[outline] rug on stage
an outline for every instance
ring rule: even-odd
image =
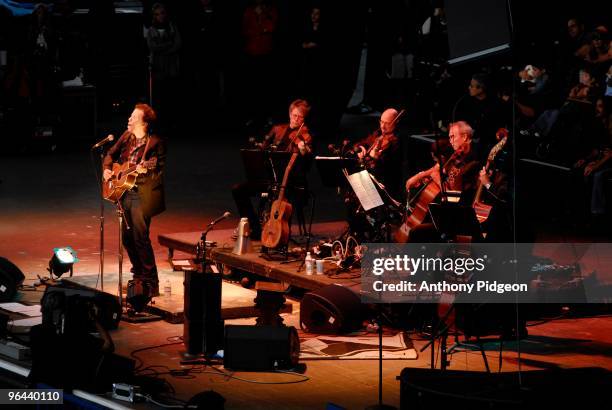
[[[361,333],[353,335],[349,334],[340,336],[336,335],[330,335],[312,334],[300,332],[300,359],[378,359],[379,355],[379,339],[377,333]],[[418,355],[407,333],[403,332],[394,333],[386,332],[383,335],[383,359],[407,359],[412,360],[416,359]]]

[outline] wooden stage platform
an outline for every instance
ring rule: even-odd
[[[164,295],[154,298],[152,302],[145,307],[145,312],[159,316],[167,322],[176,324],[184,322],[184,305],[183,272],[167,272],[159,271],[160,291],[163,292],[163,286],[168,279],[171,283],[171,295]],[[254,317],[258,315],[254,302],[256,295],[255,291],[230,282],[222,281],[222,302],[221,313],[223,320]],[[80,275],[63,280],[71,285],[89,289],[96,289],[98,275]],[[117,296],[118,286],[118,274],[105,274],[105,284],[104,291]],[[281,313],[292,313],[293,307],[289,300],[282,309]],[[129,272],[123,276],[124,299],[125,298],[127,281],[132,278]]]
[[[332,284],[337,284],[358,290],[360,284],[359,271],[336,274],[334,269],[338,266],[331,262],[324,263],[324,275],[306,275],[300,259],[291,262],[265,260],[260,253],[261,246],[258,241],[253,241],[253,252],[242,255],[236,255],[232,253],[234,242],[231,238],[233,230],[227,229],[209,232],[206,240],[216,242],[217,246],[210,249],[207,255],[211,260],[231,268],[236,269],[306,290],[314,290]],[[163,234],[158,236],[159,243],[169,249],[169,257],[173,257],[175,251],[180,251],[195,256],[195,248],[201,236],[201,232],[184,232],[182,233]],[[312,224],[313,237],[310,244],[314,244],[323,239],[336,238],[341,235],[346,228],[346,224],[340,221]],[[303,237],[301,241],[297,244],[290,243],[290,247],[306,245]]]

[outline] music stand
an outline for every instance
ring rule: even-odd
[[[249,183],[268,184],[277,184],[281,182],[285,170],[289,162],[292,153],[284,151],[277,152],[273,151],[256,149],[241,149],[241,156],[247,180]],[[296,174],[300,166],[304,166],[302,160],[301,162],[299,156],[293,168],[292,174]]]
[[[336,156],[327,157],[323,156],[315,156],[316,166],[323,186],[330,188],[345,188],[349,186],[344,173],[344,169],[352,170],[357,168],[357,160],[353,159]]]
[[[246,178],[249,183],[258,184],[267,184],[271,183],[271,178],[268,161],[266,160],[268,152],[257,149],[241,149],[240,151]]]
[[[451,203],[430,203],[429,210],[433,224],[444,240],[453,240],[459,236],[467,236],[471,237],[473,242],[481,241],[483,237],[480,224],[473,208],[469,206],[465,206]]]

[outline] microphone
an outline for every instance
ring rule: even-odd
[[[219,222],[229,217],[232,214],[228,211],[226,211],[223,215],[214,220],[208,224],[208,227],[212,227],[213,226]]]
[[[354,149],[350,148],[350,140],[348,139],[344,139],[342,143],[341,154],[344,155],[353,155],[355,154]]]
[[[109,142],[111,142],[114,140],[114,136],[111,134],[108,135],[108,136],[94,145],[93,145],[91,149],[95,149],[100,147],[104,145]]]

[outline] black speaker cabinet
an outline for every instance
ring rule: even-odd
[[[323,333],[347,333],[361,329],[364,316],[364,308],[358,295],[349,289],[345,287],[337,285],[330,285],[306,294],[305,294],[301,302],[300,311],[300,324],[302,329],[308,332]]]
[[[289,369],[294,367],[298,364],[300,347],[298,335],[295,327],[274,326],[226,325],[225,330],[224,367],[233,370],[260,371],[267,371],[279,369]]]
[[[585,397],[588,397],[589,408],[609,408],[609,387],[612,381],[612,372],[603,368],[560,368],[524,371],[520,376],[515,372],[488,373],[481,371],[471,371],[405,368],[397,378],[400,382],[400,410],[426,410],[442,408],[457,410],[473,410],[477,409],[498,410],[511,410],[527,408],[538,409],[577,409],[585,407]],[[522,380],[522,387],[518,380]]]
[[[188,354],[195,355],[201,354],[212,355],[222,348],[223,342],[223,321],[221,317],[221,290],[222,282],[220,274],[209,272],[205,274],[195,271],[184,271],[184,326],[183,339]]]
[[[0,303],[12,301],[17,294],[17,289],[24,281],[25,277],[18,267],[4,257],[0,257]]]
[[[100,323],[104,328],[109,330],[117,328],[121,318],[122,310],[120,305],[116,296],[108,293],[95,290],[72,287],[65,285],[59,285],[55,286],[48,286],[41,300],[41,307],[43,314],[43,322],[50,320],[57,319],[57,315],[65,313],[71,316],[80,315],[84,305],[93,304],[96,306]],[[73,308],[79,311],[68,311]],[[79,300],[76,304],[72,302]]]

